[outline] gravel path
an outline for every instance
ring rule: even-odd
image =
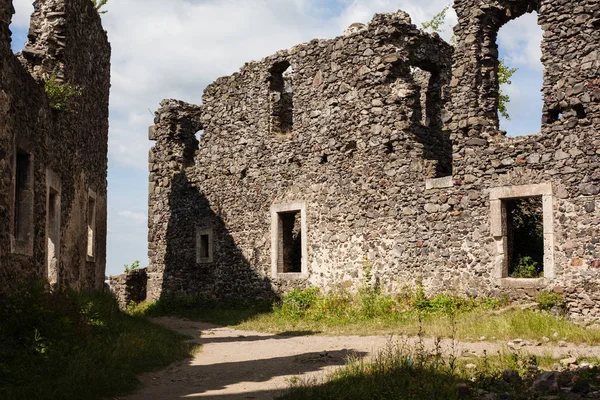
[[[129,396],[117,398],[123,400],[158,400],[194,398],[213,399],[272,399],[283,392],[288,386],[289,379],[294,376],[311,377],[322,379],[327,371],[344,364],[349,355],[368,356],[385,346],[389,340],[414,343],[416,338],[372,336],[325,336],[303,335],[299,332],[286,335],[280,335],[238,330],[189,320],[165,317],[155,319],[154,322],[192,337],[194,342],[202,345],[202,351],[193,358],[174,364],[163,370],[140,375],[141,388]],[[567,345],[563,347],[543,346],[523,346],[521,351],[533,354],[560,357],[571,355],[576,357],[587,356],[600,357],[600,347]],[[484,342],[467,343],[462,341],[454,346],[455,355],[494,353],[503,348],[503,344]],[[452,351],[452,340],[444,340],[441,348],[448,353]],[[432,339],[425,339],[424,344],[428,349],[435,345]]]

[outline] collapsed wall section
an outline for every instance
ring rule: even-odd
[[[106,256],[106,192],[108,113],[108,99],[110,83],[110,47],[98,13],[90,0],[39,0],[35,2],[27,43],[21,54],[13,54],[10,45],[10,19],[14,11],[11,2],[5,1],[0,9],[0,56],[2,63],[0,70],[0,159],[0,276],[6,290],[28,276],[43,277],[58,286],[102,289]],[[50,79],[54,85],[68,84],[78,89],[67,111],[52,107],[44,88]]]

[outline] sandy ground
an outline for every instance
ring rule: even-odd
[[[172,318],[156,318],[155,322],[192,337],[193,342],[202,344],[202,351],[193,358],[173,364],[165,369],[140,376],[141,388],[129,396],[116,398],[122,400],[213,399],[272,399],[286,390],[292,377],[323,379],[327,372],[344,364],[350,355],[369,356],[386,345],[390,341],[410,344],[415,342],[416,338],[372,336],[327,336],[301,335],[300,331],[291,335],[279,335],[237,330],[189,320]],[[564,347],[536,346],[525,346],[520,350],[526,353],[559,357],[570,355],[578,357],[585,356],[600,357],[600,347],[568,345]],[[458,356],[470,354],[494,353],[503,348],[503,344],[484,342],[452,344],[452,340],[445,340],[441,344],[443,350],[448,353],[453,352]],[[428,348],[434,348],[433,339],[426,339],[423,344]]]

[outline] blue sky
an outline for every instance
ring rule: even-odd
[[[432,0],[425,2],[418,0],[168,0],[109,0],[103,20],[113,49],[109,144],[109,174],[107,274],[117,274],[123,272],[123,265],[139,259],[142,265],[147,265],[147,154],[151,144],[147,139],[147,127],[153,123],[153,114],[162,98],[178,98],[199,105],[204,87],[219,77],[233,73],[247,61],[259,59],[277,51],[316,38],[332,38],[339,35],[353,22],[368,22],[376,12],[390,12],[400,9],[407,11],[416,25],[428,20],[451,0]],[[542,34],[534,15],[527,15],[503,27],[499,34],[500,55],[512,66],[519,68],[510,87],[504,88],[513,100],[507,108],[513,120],[500,123],[510,136],[537,133],[540,127],[542,74],[540,43]],[[25,42],[32,6],[31,0],[13,0],[16,11],[11,28],[13,32],[13,50],[18,51]],[[457,17],[450,11],[442,37],[449,41]]]

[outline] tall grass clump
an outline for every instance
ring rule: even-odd
[[[120,311],[114,298],[109,293],[77,293],[73,291],[45,291],[45,282],[36,282],[23,285],[0,302],[0,399],[19,399],[99,399],[128,392],[137,386],[136,374],[167,365],[192,354],[194,347],[185,342],[185,337],[151,323],[143,318],[130,316]]]

